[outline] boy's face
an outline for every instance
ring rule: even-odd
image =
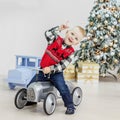
[[[84,36],[83,35],[80,31],[78,27],[74,27],[73,29],[67,31],[65,37],[65,41],[64,39],[65,44],[70,45],[76,45],[82,40]]]

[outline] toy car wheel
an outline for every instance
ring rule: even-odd
[[[77,106],[81,103],[82,99],[82,91],[80,87],[77,87],[73,89],[72,94],[73,102],[75,106]]]
[[[44,102],[44,107],[43,105],[45,113],[48,115],[54,114],[52,113],[55,111],[56,105],[56,98],[54,94],[52,93],[48,93],[48,94],[45,99]]]
[[[26,100],[27,96],[27,90],[25,88],[21,88],[23,89],[20,89],[17,93],[15,97],[15,102],[14,100],[15,105],[18,109],[22,109],[26,104],[27,102],[27,98]]]

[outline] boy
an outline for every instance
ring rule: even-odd
[[[75,109],[73,103],[71,95],[67,85],[66,84],[64,80],[63,71],[69,64],[72,60],[74,57],[74,48],[71,46],[76,45],[80,42],[80,41],[85,35],[85,30],[82,28],[78,26],[71,29],[67,31],[64,39],[60,37],[60,36],[56,33],[68,28],[68,26],[66,25],[62,25],[53,28],[45,32],[45,36],[48,42],[48,45],[42,58],[40,65],[43,71],[40,71],[38,75],[38,80],[44,81],[49,79],[47,78],[50,78],[50,80],[56,88],[57,88],[61,95],[64,102],[65,107],[67,107],[65,114],[74,114]],[[31,83],[36,81],[36,76],[34,76],[34,77],[31,82]]]

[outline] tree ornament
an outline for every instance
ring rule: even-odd
[[[120,23],[120,19],[118,19],[119,24]]]
[[[107,44],[105,44],[102,50],[104,53],[108,51],[108,47],[109,48]]]
[[[119,41],[116,39],[115,38],[114,43],[117,43]]]
[[[93,40],[95,43],[99,41],[97,40],[99,39],[95,38]]]
[[[104,0],[100,0],[101,3],[105,1]]]
[[[106,27],[109,29],[107,30],[111,30],[112,27],[110,26]]]
[[[98,23],[97,28],[100,28],[101,26],[101,24],[99,24]]]
[[[110,36],[110,32],[108,30],[107,35]]]
[[[100,19],[101,17],[100,13],[99,15],[98,13],[97,18]]]
[[[89,36],[87,36],[87,40],[91,40],[91,37]]]
[[[101,41],[103,38],[103,36],[100,36]]]
[[[114,14],[114,17],[117,18],[119,16],[116,14]]]
[[[108,21],[106,19],[104,22],[105,25],[108,25]]]
[[[83,43],[82,46],[83,49],[85,47],[85,43]]]
[[[104,48],[108,48],[108,45],[106,44],[105,43]]]
[[[110,30],[111,34],[114,30],[114,28],[111,28]]]
[[[114,59],[114,63],[118,64],[119,61],[116,59]]]
[[[120,58],[120,53],[118,55]]]
[[[113,46],[113,42],[112,41],[109,45],[111,48]]]
[[[115,12],[117,9],[114,5],[111,9],[111,12]]]
[[[105,28],[101,27],[100,26],[100,30],[103,30]]]
[[[90,33],[94,33],[94,31],[92,30],[90,30]]]
[[[93,22],[90,22],[90,26],[93,26]]]

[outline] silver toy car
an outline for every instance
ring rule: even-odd
[[[44,110],[47,115],[51,115],[55,110],[56,106],[56,100],[61,97],[57,89],[53,86],[51,82],[47,81],[48,82],[34,82],[29,85],[28,88],[23,88],[18,91],[15,97],[15,105],[18,109],[22,109],[28,102],[38,102],[43,101],[43,106]],[[66,85],[67,84],[69,89],[72,96],[74,105],[77,106],[81,103],[82,97],[82,91],[80,87],[75,87],[73,83],[69,81],[66,81]]]

